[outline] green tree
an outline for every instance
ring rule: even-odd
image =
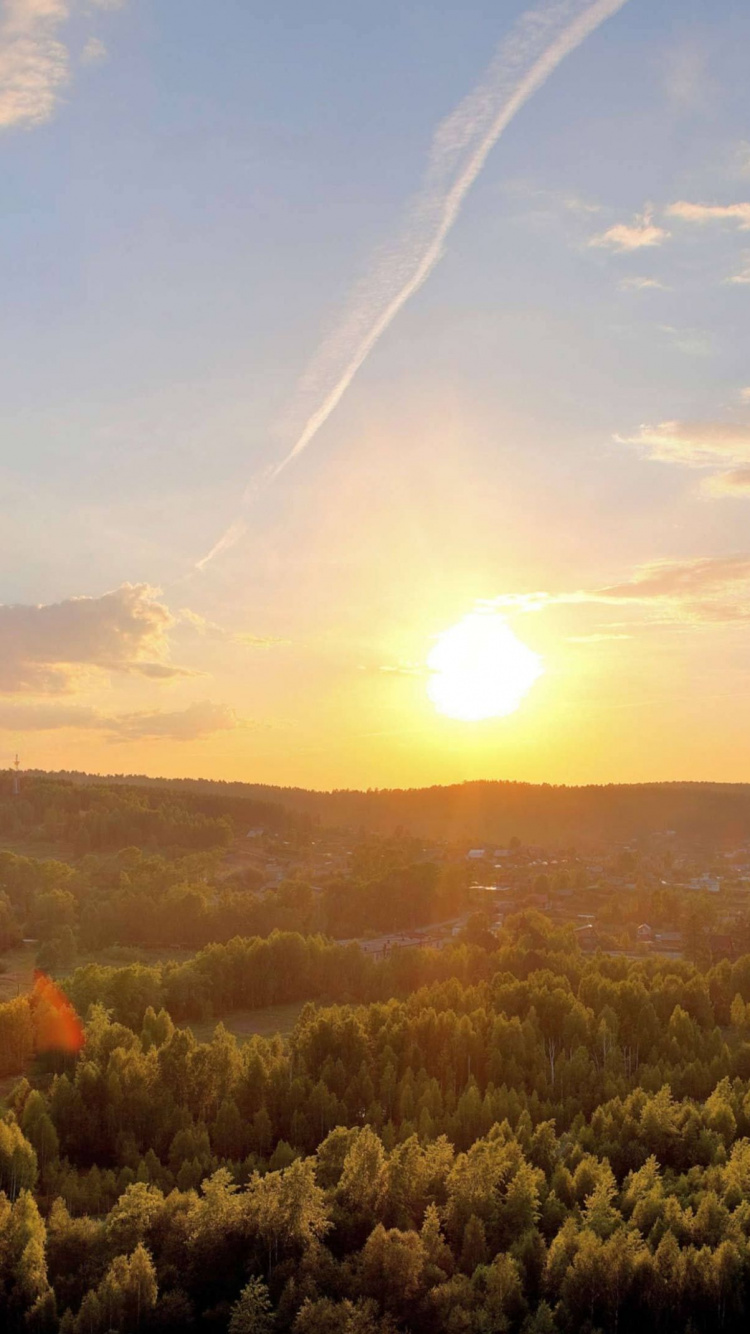
[[[17,1123],[12,1121],[0,1121],[0,1190],[5,1191],[11,1201],[15,1201],[21,1192],[33,1190],[36,1184],[38,1172],[37,1156],[33,1147],[25,1137]]]
[[[229,1334],[270,1334],[274,1326],[274,1316],[268,1288],[260,1278],[253,1278],[247,1284],[232,1309],[229,1325]]]
[[[465,1225],[461,1250],[460,1265],[464,1273],[471,1276],[478,1266],[486,1264],[488,1256],[488,1252],[484,1222],[473,1213]]]

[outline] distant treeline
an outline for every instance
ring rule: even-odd
[[[424,789],[314,792],[299,788],[194,779],[155,779],[140,775],[99,777],[71,772],[63,776],[79,785],[98,783],[124,784],[214,798],[227,813],[238,800],[275,804],[327,826],[389,832],[401,826],[419,837],[446,840],[483,840],[505,843],[514,835],[529,843],[564,845],[629,840],[671,830],[684,839],[713,844],[731,843],[750,838],[750,784],[666,783],[570,787],[512,782],[475,782]]]
[[[125,785],[116,781],[88,783],[59,775],[24,775],[19,796],[13,794],[11,773],[0,773],[0,837],[36,839],[60,844],[78,857],[90,852],[115,851],[131,845],[162,850],[202,851],[226,845],[234,835],[258,824],[275,833],[299,832],[308,824],[307,819],[274,803],[245,796],[205,791],[172,792],[162,785],[149,788],[137,784]]]

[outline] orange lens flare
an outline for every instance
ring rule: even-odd
[[[83,1026],[75,1010],[63,993],[45,973],[37,970],[31,997],[36,1037],[36,1048],[38,1052],[58,1051],[68,1054],[77,1054],[86,1042]]]

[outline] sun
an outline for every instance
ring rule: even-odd
[[[427,687],[428,694],[437,711],[449,717],[469,721],[506,716],[516,710],[531,687],[544,671],[541,657],[518,639],[500,614],[490,611],[474,611],[441,634],[428,655],[427,664],[430,674]]]

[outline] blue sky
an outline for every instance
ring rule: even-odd
[[[125,584],[148,584],[173,618],[156,648],[182,671],[159,680],[106,658],[78,658],[63,692],[83,727],[59,726],[39,677],[8,689],[6,750],[21,743],[40,764],[76,752],[91,766],[356,783],[476,776],[602,777],[602,763],[577,760],[562,719],[600,691],[600,713],[583,721],[593,738],[606,715],[613,748],[622,743],[622,681],[639,681],[645,718],[685,681],[686,701],[663,724],[663,771],[627,758],[625,777],[706,776],[706,736],[726,735],[716,766],[740,776],[730,749],[748,646],[741,620],[746,573],[708,565],[750,549],[750,367],[748,356],[750,201],[750,9],[738,0],[631,0],[569,56],[509,125],[465,202],[440,264],[384,335],[322,431],[248,513],[244,538],[201,576],[194,566],[241,511],[245,485],[293,445],[288,415],[302,374],[418,190],[434,129],[468,93],[524,7],[516,4],[293,3],[261,9],[235,0],[65,4],[63,0],[6,0],[0,37],[0,153],[3,157],[0,478],[5,494],[1,602],[26,607],[100,598]],[[555,593],[636,582],[656,562],[701,571],[710,611],[680,608],[666,627],[648,610],[624,631],[574,622],[603,612],[560,604],[518,621],[550,663],[538,710],[480,733],[434,725],[400,661],[423,663],[432,637],[478,601],[541,589]],[[62,43],[69,71],[35,116],[13,101],[13,34],[22,23],[35,39]],[[168,721],[207,700],[222,726],[170,741]],[[362,762],[356,735],[384,715],[396,739]],[[628,633],[571,667],[570,641]],[[124,740],[96,719],[149,718]],[[552,754],[536,732],[554,715],[560,739]],[[685,708],[702,738],[685,751]],[[338,751],[320,737],[332,725],[344,735]],[[291,738],[309,732],[306,761]],[[705,699],[724,699],[720,722]]]

